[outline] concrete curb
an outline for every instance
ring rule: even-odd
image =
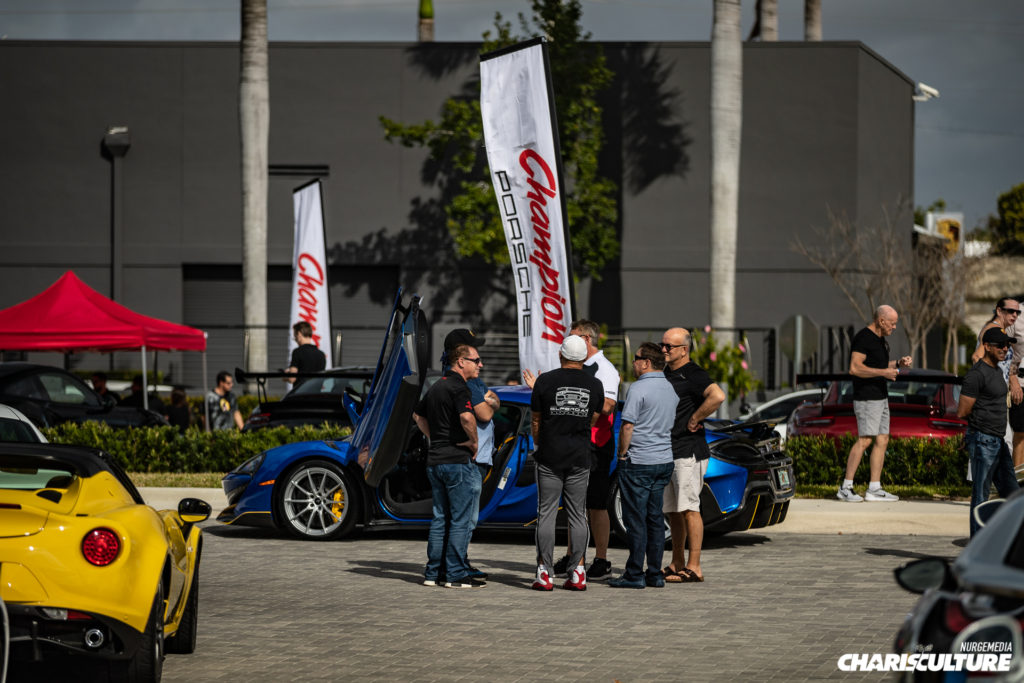
[[[792,499],[786,521],[768,529],[772,533],[813,534],[859,534],[949,536],[954,538],[965,537],[969,534],[969,503],[946,501],[901,501],[890,503],[848,503],[837,500],[811,499]],[[147,503],[158,509],[175,509],[182,498],[195,497],[205,500],[213,507],[213,519],[228,503],[222,490],[218,488],[192,488],[146,487],[139,489]]]

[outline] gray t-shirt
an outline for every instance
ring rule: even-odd
[[[230,430],[236,427],[233,415],[238,408],[237,399],[231,392],[227,392],[223,397],[218,394],[214,391],[210,391],[206,397],[212,430]]]
[[[1006,397],[1008,388],[1001,369],[987,364],[984,360],[980,360],[966,372],[964,379],[961,395],[975,399],[975,403],[967,419],[969,428],[992,436],[1003,437],[1007,426],[1007,408]]]
[[[645,465],[671,463],[673,459],[672,442],[672,431],[675,421],[678,398],[675,390],[661,371],[652,371],[642,375],[630,386],[621,415],[622,421],[632,423],[634,428],[628,453],[631,463]]]

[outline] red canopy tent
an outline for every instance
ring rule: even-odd
[[[146,350],[175,350],[206,351],[206,335],[204,331],[139,314],[109,299],[88,286],[69,270],[51,286],[39,294],[21,303],[0,311],[0,349],[23,351],[54,351],[66,353],[74,351],[142,350],[142,376],[146,376]],[[144,404],[148,404],[148,392],[144,392]],[[204,390],[207,375],[204,368]]]

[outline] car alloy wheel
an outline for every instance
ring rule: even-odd
[[[288,533],[299,538],[315,540],[328,540],[341,537],[350,532],[356,523],[358,494],[350,477],[337,465],[325,460],[315,460],[302,463],[288,473],[279,487],[276,497],[279,523]]]
[[[624,519],[621,490],[616,479],[612,484],[611,490],[609,496],[609,502],[608,509],[612,530],[624,541],[628,541],[627,530]],[[670,525],[667,516],[664,523],[665,529],[665,538],[666,546],[670,544],[672,535]]]

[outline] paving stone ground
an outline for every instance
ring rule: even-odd
[[[586,593],[530,591],[534,565],[533,535],[516,532],[478,532],[471,547],[472,562],[491,575],[487,588],[466,591],[421,586],[426,531],[373,531],[347,541],[319,543],[286,539],[268,532],[205,523],[198,652],[167,657],[164,682],[249,681],[567,681],[793,681],[827,679],[884,680],[888,675],[839,673],[836,662],[843,653],[888,653],[901,620],[917,598],[896,586],[891,570],[907,561],[932,554],[952,558],[962,550],[952,537],[892,535],[801,535],[767,532],[733,534],[707,541],[703,564],[707,582],[641,590],[611,589],[603,582],[592,583]],[[617,574],[621,570],[628,551],[620,545],[609,550]]]

